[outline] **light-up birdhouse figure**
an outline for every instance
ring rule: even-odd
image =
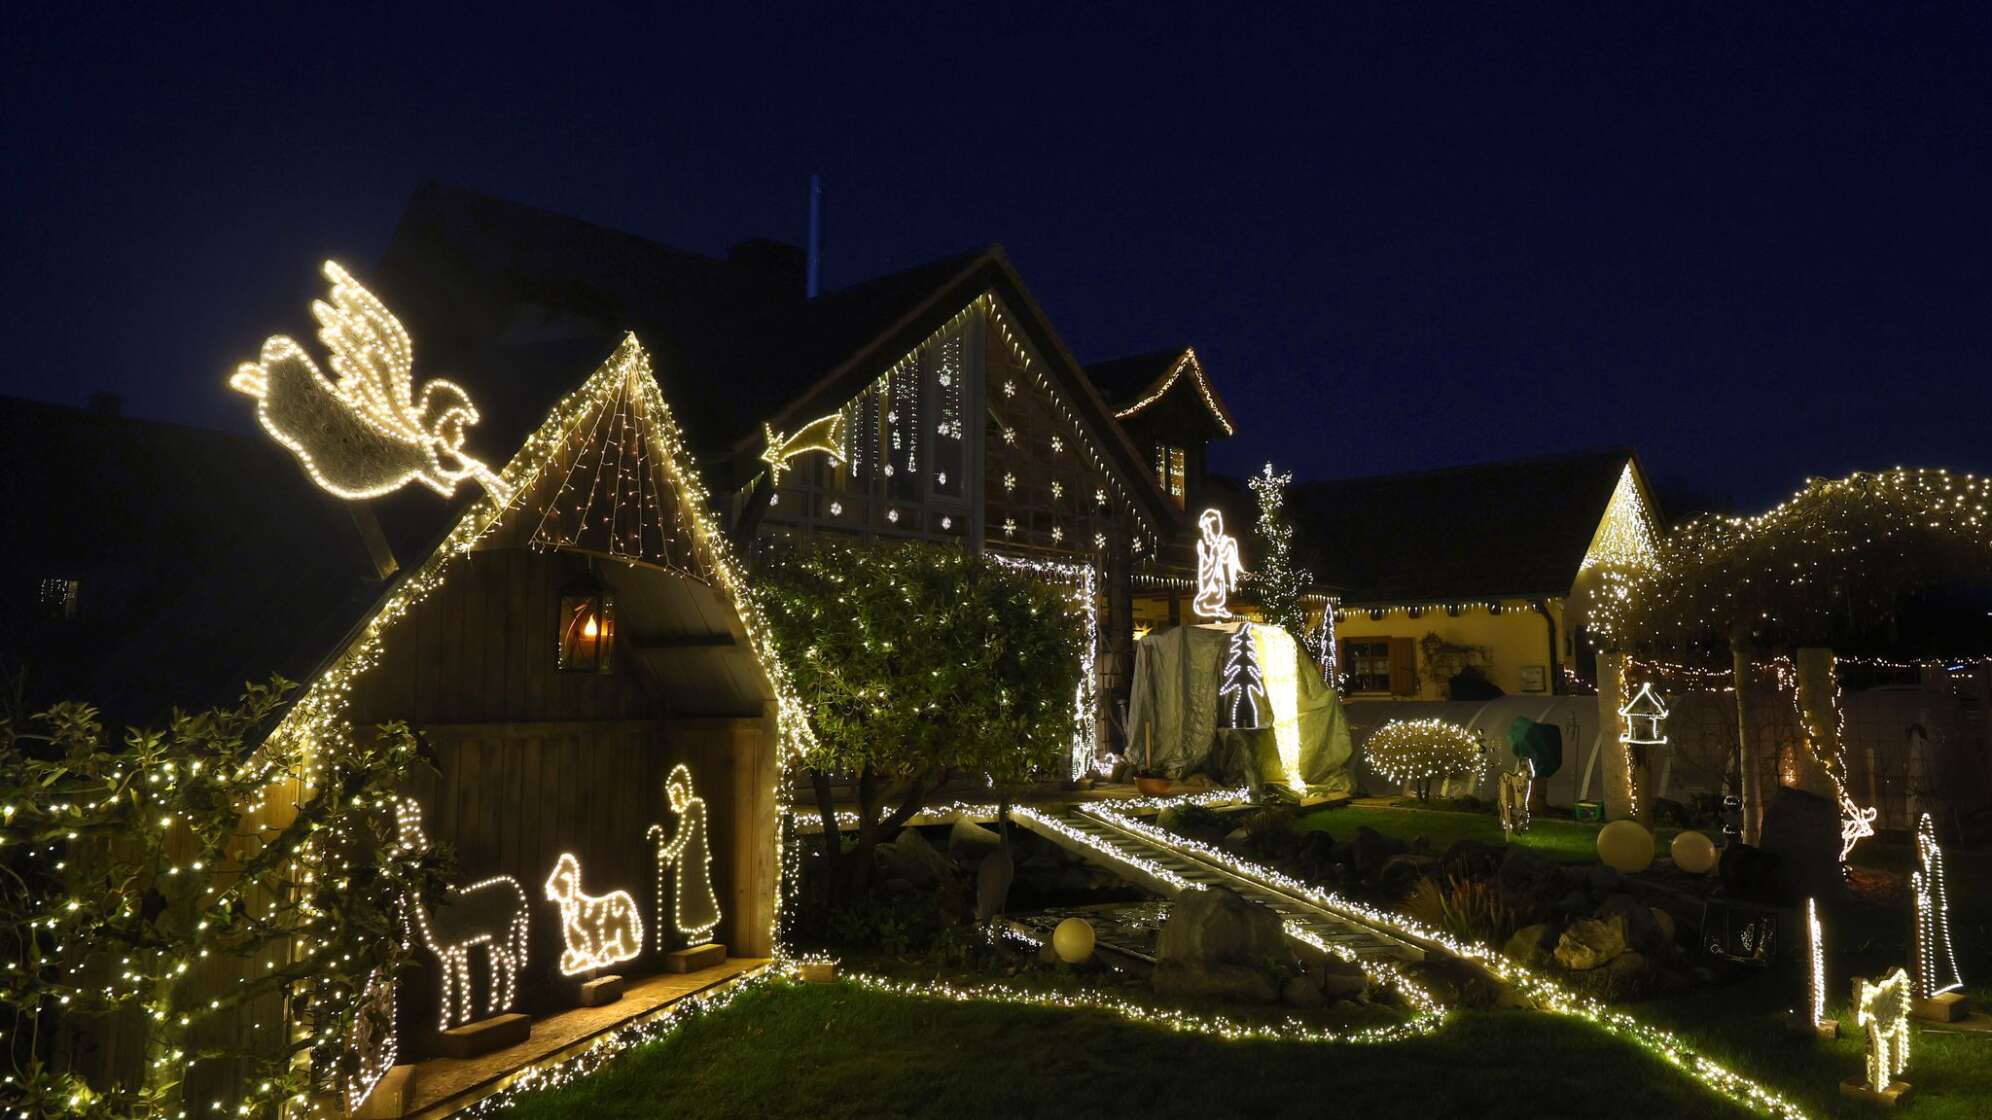
[[[559,604],[558,667],[563,672],[607,674],[612,671],[615,628],[615,597],[591,581],[572,585],[562,593]]]
[[[1670,711],[1653,691],[1651,682],[1645,682],[1628,702],[1617,711],[1623,719],[1625,728],[1620,737],[1620,741],[1635,746],[1665,746],[1668,741],[1663,725]]]

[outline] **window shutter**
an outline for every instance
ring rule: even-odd
[[[1413,639],[1392,637],[1389,641],[1390,661],[1390,692],[1397,696],[1414,696],[1419,692],[1415,658],[1415,648]]]

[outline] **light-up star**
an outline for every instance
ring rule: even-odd
[[[762,461],[768,465],[771,481],[779,486],[782,473],[789,468],[789,459],[812,451],[825,453],[836,464],[845,462],[843,450],[843,413],[835,412],[811,422],[791,436],[784,436],[767,424],[763,424],[766,446],[761,456]]]

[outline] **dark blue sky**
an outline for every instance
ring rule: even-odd
[[[756,234],[801,239],[807,174],[826,175],[831,213],[827,279],[837,286],[981,242],[1002,241],[1073,350],[1086,361],[1184,342],[1196,345],[1243,425],[1217,462],[1236,472],[1269,456],[1307,476],[1373,473],[1619,442],[1634,444],[1666,485],[1764,506],[1812,475],[1904,463],[1992,469],[1992,7],[1671,4],[1556,7],[1308,6],[1306,15],[1215,18],[1226,5],[1102,7],[1078,15],[978,4],[948,15],[839,4],[716,22],[708,13],[582,14],[577,6],[446,16],[367,6],[240,7],[187,17],[91,9],[4,17],[6,359],[0,392],[76,402],[97,388],[122,392],[132,413],[245,428],[249,415],[221,379],[272,330],[302,330],[324,256],[369,267],[417,180],[438,177],[706,252]]]

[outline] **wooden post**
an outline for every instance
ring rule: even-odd
[[[1755,847],[1759,842],[1764,802],[1756,746],[1753,742],[1749,693],[1751,678],[1752,655],[1745,636],[1740,633],[1732,636],[1732,674],[1738,729],[1738,764],[1741,786],[1741,841]]]

